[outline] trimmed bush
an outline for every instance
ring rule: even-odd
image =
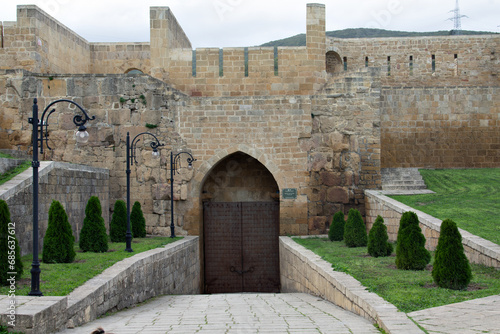
[[[15,224],[12,223],[10,217],[10,212],[7,204],[4,200],[0,200],[0,284],[5,286],[10,285],[11,282],[6,280],[13,276],[6,273],[10,272],[15,272],[15,279],[17,282],[23,272],[23,264],[21,260],[20,249],[15,233]]]
[[[330,227],[328,235],[330,240],[333,241],[341,241],[345,238],[344,237],[345,217],[342,211],[338,211],[333,217],[331,226]]]
[[[400,224],[397,237],[396,256],[396,265],[398,269],[409,270],[424,270],[431,258],[429,251],[425,247],[426,240],[424,235],[422,233],[419,224],[418,216],[413,212],[404,212],[400,220]]]
[[[137,201],[136,201],[133,206],[131,213],[131,223],[132,233],[135,238],[142,238],[146,237],[146,227],[145,229],[146,224],[144,216],[141,208],[141,204]]]
[[[349,247],[367,247],[367,238],[366,227],[362,217],[359,211],[355,209],[350,209],[348,214],[348,218],[345,225],[344,232],[344,238],[345,244]]]
[[[471,268],[468,260],[465,255],[462,243],[462,237],[457,227],[456,223],[449,219],[447,219],[442,222],[440,229],[440,234],[437,247],[435,253],[435,257],[432,274],[434,281],[439,287],[456,290],[462,290],[466,289],[472,278]]]
[[[54,200],[49,208],[48,227],[43,242],[43,263],[69,263],[73,262],[76,255],[74,248],[74,238],[71,226],[69,223],[67,215],[64,208],[59,201]]]
[[[393,250],[392,245],[388,241],[387,227],[385,226],[383,218],[379,215],[376,219],[368,235],[368,253],[373,257],[383,257],[390,256]]]
[[[87,202],[83,224],[80,235],[79,246],[82,251],[87,252],[107,252],[108,248],[108,238],[105,225],[100,201],[98,197],[92,196]]]
[[[111,221],[110,226],[110,237],[112,242],[126,242],[127,220],[127,212],[126,203],[122,200],[117,200],[115,203]]]

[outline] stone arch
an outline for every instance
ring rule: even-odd
[[[327,73],[332,74],[339,73],[341,72],[343,67],[343,63],[342,59],[339,54],[335,51],[331,50],[326,53],[326,69]]]
[[[238,150],[222,159],[212,168],[202,184],[202,193],[201,197],[203,201],[226,202],[272,202],[279,199],[279,188],[275,179],[268,169],[263,164],[253,157]]]
[[[130,68],[124,72],[126,73],[124,74],[143,74],[145,73],[141,70],[137,68]]]
[[[264,153],[261,150],[244,145],[239,145],[227,149],[219,150],[209,159],[203,162],[197,170],[195,177],[194,177],[190,195],[192,197],[198,197],[202,191],[201,188],[210,174],[210,173],[220,161],[232,154],[238,152],[244,153],[260,162],[271,174],[274,178],[280,190],[285,183],[284,177],[275,163]]]
[[[280,206],[278,184],[269,169],[255,157],[238,150],[218,160],[208,171],[201,184],[201,230],[203,249],[204,293],[274,292],[280,292],[279,256]]]

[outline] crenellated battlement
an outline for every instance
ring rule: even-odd
[[[40,73],[72,73],[117,74],[137,70],[169,83],[190,96],[234,96],[281,95],[285,94],[304,95],[313,94],[340,73],[355,72],[367,67],[380,67],[381,84],[388,86],[412,86],[495,85],[499,84],[500,52],[500,35],[393,38],[345,39],[326,38],[325,6],[321,4],[307,4],[306,47],[292,47],[200,48],[193,51],[191,43],[169,7],[150,7],[150,42],[130,43],[90,43],[34,5],[18,6],[17,22],[2,22],[0,26],[0,69],[23,69]]]

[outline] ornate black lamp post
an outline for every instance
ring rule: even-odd
[[[130,142],[130,136],[128,132],[127,133],[126,144],[127,152],[126,156],[127,168],[126,172],[127,176],[127,222],[126,243],[126,247],[125,251],[132,252],[131,243],[132,238],[130,222],[130,173],[131,175],[130,165],[133,165],[134,161],[137,165],[137,161],[135,155],[135,147],[140,140],[138,137],[142,135],[149,135],[156,139],[149,144],[153,150],[153,157],[158,158],[159,156],[158,147],[165,145],[161,144],[156,136],[148,132],[144,132],[139,134]]]
[[[174,214],[174,198],[173,194],[174,182],[174,176],[177,170],[180,166],[180,156],[183,154],[187,154],[188,169],[191,170],[193,167],[192,163],[197,160],[191,155],[191,153],[183,151],[178,153],[174,155],[172,150],[171,152],[170,166],[171,174],[170,180],[171,192],[171,227],[170,225],[171,231],[171,237],[173,238],[175,237]]]
[[[41,119],[38,118],[38,107],[37,100],[35,97],[33,107],[33,117],[29,118],[29,122],[32,126],[33,154],[32,166],[33,172],[33,259],[31,273],[31,290],[29,293],[30,296],[42,296],[40,289],[40,266],[38,250],[39,243],[38,236],[39,232],[38,227],[38,169],[40,165],[38,158],[38,146],[40,149],[40,153],[43,154],[44,138],[48,137],[47,126],[48,128],[48,119],[55,109],[48,111],[55,103],[66,102],[75,105],[84,115],[76,115],[73,119],[74,124],[79,128],[75,134],[77,143],[87,143],[89,135],[84,124],[89,120],[95,120],[95,115],[91,119],[82,107],[73,101],[66,99],[59,99],[47,105],[42,114]],[[49,149],[48,143],[46,138],[46,144]]]

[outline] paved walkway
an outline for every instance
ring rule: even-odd
[[[370,334],[379,332],[369,321],[319,298],[306,294],[297,293],[291,294],[224,294],[202,295],[166,296],[157,298],[132,309],[124,310],[77,328],[64,330],[59,334],[89,334],[98,327],[104,328],[108,333],[121,334],[134,334],[138,333],[149,334],[166,333],[171,334],[212,333],[216,334],[229,333],[309,333]],[[476,334],[481,333],[500,334],[500,294],[489,297],[413,312],[408,315],[431,334]]]
[[[476,334],[481,333],[500,334],[500,295],[496,295],[489,297],[427,309],[410,313],[409,316],[430,333],[463,334]]]
[[[363,318],[355,315],[319,298],[306,294],[225,294],[203,295],[168,296],[160,297],[135,308],[125,310],[74,329],[68,329],[59,333],[70,334],[88,334],[98,327],[102,327],[108,332],[119,334],[145,333],[149,334],[164,333],[174,334],[181,333],[212,333],[216,334],[231,333],[302,333],[370,334],[379,332],[370,322]]]

